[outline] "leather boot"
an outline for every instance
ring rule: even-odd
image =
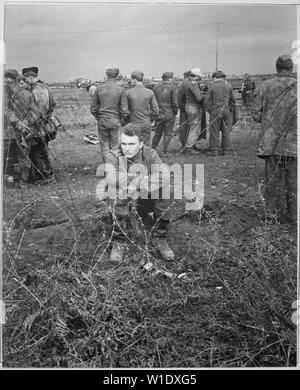
[[[174,254],[170,247],[169,246],[165,238],[164,238],[157,237],[152,239],[152,243],[155,248],[160,252],[160,254],[165,261],[171,261],[175,259]]]
[[[122,262],[124,258],[125,248],[125,244],[123,243],[114,243],[110,254],[110,261],[113,263],[118,263]]]

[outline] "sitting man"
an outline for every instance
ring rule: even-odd
[[[126,235],[126,224],[129,216],[140,219],[145,226],[150,213],[153,212],[152,240],[151,241],[153,245],[160,253],[164,260],[174,260],[174,253],[169,247],[166,239],[171,211],[170,209],[171,203],[170,197],[164,199],[163,192],[163,188],[169,185],[169,170],[167,166],[163,164],[156,151],[144,145],[144,140],[148,137],[147,129],[142,125],[130,123],[121,129],[120,142],[118,147],[107,152],[106,155],[106,178],[108,186],[108,196],[112,205],[111,209],[114,222],[113,238],[114,242],[110,256],[111,262],[121,262],[124,256]],[[110,195],[110,189],[115,192],[116,196]]]

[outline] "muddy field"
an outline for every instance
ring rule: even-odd
[[[296,328],[292,320],[292,304],[296,299],[296,233],[291,226],[269,219],[264,206],[263,193],[264,164],[256,155],[256,144],[259,127],[241,110],[241,118],[232,133],[234,152],[232,156],[209,157],[204,154],[197,156],[183,156],[179,154],[180,144],[175,134],[171,143],[170,156],[164,160],[168,163],[204,163],[205,185],[205,205],[202,212],[185,213],[184,201],[176,201],[168,240],[175,253],[176,261],[165,264],[156,253],[148,250],[148,240],[135,242],[130,231],[126,260],[122,265],[117,266],[109,264],[110,230],[107,206],[96,198],[96,168],[100,162],[99,145],[86,145],[82,137],[88,133],[96,134],[96,124],[89,112],[89,97],[83,89],[54,90],[57,107],[56,112],[66,128],[50,145],[51,160],[55,169],[55,182],[50,185],[4,189],[4,300],[6,304],[6,324],[4,328],[4,366],[9,367],[280,367],[296,365]],[[154,266],[148,271],[142,266],[150,260]]]

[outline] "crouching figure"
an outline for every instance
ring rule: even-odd
[[[140,222],[149,228],[149,219],[151,228],[151,243],[153,247],[159,251],[163,259],[167,261],[174,259],[174,254],[168,245],[166,238],[169,225],[171,210],[171,201],[169,196],[165,196],[164,191],[164,187],[169,185],[169,170],[167,165],[163,164],[156,151],[144,145],[143,137],[147,138],[147,134],[143,134],[143,127],[137,124],[129,123],[121,129],[119,146],[106,153],[105,173],[107,188],[107,195],[113,222],[113,244],[110,256],[110,261],[116,263],[122,262],[126,247],[127,223],[130,219],[132,226],[135,222]],[[153,218],[148,214],[153,213]]]

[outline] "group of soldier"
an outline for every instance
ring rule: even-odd
[[[153,242],[163,258],[168,261],[175,257],[166,240],[171,213],[171,200],[162,198],[164,183],[158,180],[159,172],[166,168],[156,150],[163,135],[162,157],[168,157],[168,147],[174,131],[175,117],[180,109],[180,133],[179,138],[182,144],[181,153],[185,154],[201,155],[197,144],[198,140],[206,137],[206,122],[205,113],[209,113],[210,120],[209,147],[204,152],[209,156],[229,155],[233,152],[230,134],[236,118],[236,101],[233,89],[222,71],[213,72],[211,84],[205,88],[201,82],[201,72],[198,67],[184,73],[184,79],[179,87],[174,83],[172,71],[163,73],[162,82],[155,86],[153,90],[146,88],[143,83],[143,71],[133,71],[131,75],[131,86],[123,90],[116,82],[119,72],[116,67],[106,71],[107,80],[96,88],[92,96],[91,111],[98,123],[98,133],[103,161],[107,166],[104,182],[109,183],[117,171],[119,180],[116,185],[128,191],[128,198],[115,199],[113,205],[115,226],[114,235],[115,240],[111,253],[111,261],[116,262],[122,261],[124,255],[126,236],[125,222],[135,210],[146,226],[149,221],[149,213],[153,212],[151,221]],[[279,195],[283,186],[286,201],[289,221],[293,223],[297,222],[296,132],[297,134],[296,81],[292,76],[293,64],[290,56],[282,55],[276,61],[277,77],[262,83],[259,87],[254,98],[255,84],[247,74],[242,91],[248,113],[257,121],[262,123],[259,139],[259,151],[258,156],[265,159],[266,169],[266,204],[276,219],[282,211],[283,205]],[[136,181],[137,173],[129,170],[135,164],[145,166],[146,172]],[[154,193],[149,192],[148,182],[151,177],[157,184]],[[137,201],[129,202],[130,190],[135,195],[137,189],[139,194]],[[154,118],[154,135],[151,142],[151,124]]]
[[[117,145],[118,141],[117,133],[119,128],[128,121],[144,125],[148,133],[148,138],[145,143],[150,146],[152,125],[155,118],[155,132],[150,147],[156,149],[162,137],[162,157],[168,157],[168,147],[174,132],[175,120],[179,108],[180,111],[180,133],[179,138],[182,144],[181,153],[186,154],[198,154],[197,141],[206,137],[206,113],[210,113],[210,129],[209,148],[204,151],[209,155],[227,154],[232,152],[230,133],[236,117],[236,101],[232,86],[227,82],[225,74],[221,71],[214,71],[209,89],[201,80],[201,72],[198,67],[184,73],[183,82],[179,85],[174,81],[172,72],[164,72],[162,76],[162,82],[155,85],[153,89],[145,87],[143,80],[143,72],[137,71],[132,72],[130,85],[122,89],[118,82],[119,71],[117,68],[107,69],[106,75],[107,79],[97,88],[93,86],[91,110],[98,122],[98,133],[103,157],[106,150]],[[220,130],[223,138],[221,150],[218,146]],[[115,99],[112,105],[111,94],[115,94]],[[109,102],[110,107],[105,107]],[[113,120],[113,125],[109,122]]]
[[[48,183],[54,173],[50,162],[48,148],[48,143],[55,138],[58,125],[56,118],[53,115],[55,104],[52,94],[48,86],[38,78],[38,67],[23,68],[21,76],[16,69],[7,69],[4,73],[4,144],[4,179],[8,187],[22,186],[23,183]]]
[[[211,84],[205,86],[201,81],[201,72],[199,68],[194,68],[184,73],[182,82],[179,86],[173,81],[173,72],[164,72],[160,83],[152,89],[146,88],[143,82],[144,74],[140,71],[132,71],[130,87],[122,89],[119,68],[106,69],[106,80],[95,88],[91,94],[91,112],[97,121],[100,150],[99,156],[104,168],[100,173],[104,187],[114,184],[123,195],[109,200],[113,229],[113,244],[110,256],[112,262],[122,262],[126,248],[128,219],[136,214],[140,222],[151,230],[151,241],[164,260],[174,260],[174,254],[166,240],[172,211],[171,200],[162,196],[164,188],[168,183],[164,182],[160,173],[167,169],[161,158],[168,158],[168,148],[174,131],[175,119],[180,109],[180,128],[181,154],[186,155],[200,155],[203,151],[208,156],[230,155],[233,151],[231,136],[232,127],[236,120],[236,99],[231,85],[222,71],[213,72]],[[294,64],[289,56],[282,55],[276,61],[277,76],[262,83],[254,93],[255,85],[247,76],[243,86],[246,108],[256,122],[261,122],[258,156],[265,159],[266,205],[277,219],[284,206],[278,190],[283,187],[290,221],[297,223],[297,83],[292,74]],[[48,142],[55,138],[56,128],[53,112],[55,105],[50,89],[38,78],[38,69],[34,67],[22,69],[22,76],[15,70],[5,70],[5,103],[4,168],[5,178],[14,177],[14,161],[18,159],[20,181],[48,180],[53,173],[48,156]],[[206,117],[209,113],[209,148],[200,150],[197,144],[200,138],[206,138]],[[162,137],[162,157],[156,150]],[[150,138],[154,121],[154,137]]]

